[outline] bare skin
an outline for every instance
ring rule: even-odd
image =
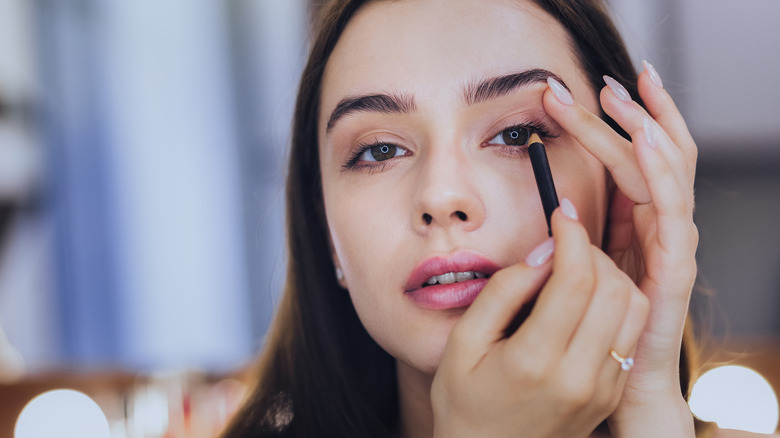
[[[630,100],[621,100],[619,88],[591,89],[572,52],[568,34],[555,19],[526,1],[431,0],[369,3],[354,16],[341,37],[326,67],[321,95],[319,141],[324,201],[334,256],[361,321],[376,342],[397,360],[402,437],[516,436],[587,436],[606,418],[614,436],[694,436],[691,415],[679,391],[678,361],[683,326],[696,269],[694,256],[699,236],[692,219],[696,146],[672,100],[647,70],[640,75],[638,87],[649,111]],[[410,298],[409,277],[421,263],[436,257],[449,260],[462,253],[488,260],[499,268],[468,306],[432,308]],[[529,127],[550,134],[544,139],[559,194],[566,208],[553,214],[553,240],[549,240],[529,161],[521,145],[507,145],[507,129]],[[544,77],[487,97],[475,98],[475,84],[533,70],[546,71],[569,89],[555,92]],[[532,315],[509,337],[505,330],[521,307],[538,296]],[[627,142],[594,115],[602,108],[633,137]],[[637,365],[628,373],[608,354],[612,350],[635,357]],[[382,96],[382,102],[340,113],[349,103],[368,96]],[[610,248],[599,248],[604,232],[610,233]],[[605,169],[609,170],[618,190],[611,193]]]

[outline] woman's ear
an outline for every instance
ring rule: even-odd
[[[343,270],[342,270],[340,261],[334,247],[332,239],[329,232],[328,235],[328,239],[329,247],[334,267],[334,273],[336,277],[337,281],[342,288],[348,289]]]

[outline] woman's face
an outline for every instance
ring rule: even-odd
[[[328,61],[323,79],[318,136],[325,209],[336,262],[344,272],[343,285],[347,288],[362,323],[382,348],[405,364],[423,372],[435,373],[450,329],[488,280],[479,277],[520,261],[547,236],[547,228],[531,165],[522,143],[530,127],[548,135],[544,140],[559,197],[568,197],[575,205],[594,242],[600,242],[607,203],[605,168],[545,113],[542,103],[546,73],[530,70],[545,70],[561,79],[580,103],[597,113],[597,98],[578,65],[567,31],[553,18],[530,2],[502,0],[371,1],[352,18]]]

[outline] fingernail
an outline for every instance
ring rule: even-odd
[[[561,210],[564,215],[574,220],[578,220],[578,215],[575,207],[571,201],[567,198],[562,198],[560,204]]]
[[[648,73],[649,77],[654,84],[660,88],[663,88],[663,84],[660,75],[648,61],[644,60],[642,62],[645,69]]]
[[[610,76],[604,75],[603,78],[605,82],[617,97],[622,101],[630,101],[631,99],[630,95],[626,89],[618,82]]]
[[[650,118],[650,117],[645,116],[643,120],[643,128],[646,140],[648,145],[652,148],[656,148],[657,145],[656,130],[654,125]]]
[[[554,242],[553,238],[548,238],[540,244],[527,256],[526,261],[527,264],[532,267],[537,267],[542,265],[550,259],[554,252]]]
[[[563,85],[551,77],[547,76],[547,82],[554,95],[559,102],[565,105],[571,105],[574,103],[572,95],[568,91]]]

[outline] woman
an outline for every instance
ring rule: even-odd
[[[506,0],[357,1],[335,1],[325,9],[299,89],[288,178],[289,266],[286,289],[262,356],[257,387],[224,436],[498,437],[503,436],[694,436],[694,423],[686,402],[689,363],[680,354],[689,298],[696,273],[694,256],[699,236],[692,220],[696,146],[659,77],[649,64],[637,78],[622,42],[599,2]],[[545,143],[562,207],[551,216],[552,238],[547,238],[547,227],[527,154],[529,134],[538,133]]]

